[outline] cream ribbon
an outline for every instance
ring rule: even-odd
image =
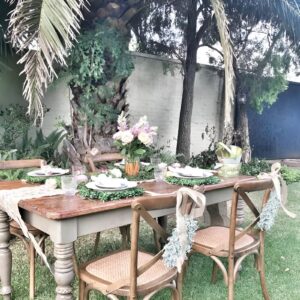
[[[191,198],[194,202],[194,206],[190,215],[193,219],[195,217],[194,210],[197,209],[197,216],[202,216],[204,212],[206,204],[206,199],[205,195],[201,193],[191,189],[183,187],[177,191],[176,218],[176,227],[178,231],[179,238],[179,242],[181,246],[181,251],[180,255],[177,259],[177,268],[179,272],[181,272],[181,268],[186,256],[185,250],[188,242],[188,236],[187,229],[185,221],[185,215],[181,211],[181,207],[184,197],[187,196]]]
[[[8,214],[10,218],[17,222],[21,229],[25,237],[29,238],[33,245],[35,249],[51,272],[53,274],[52,268],[48,262],[47,259],[40,246],[32,234],[29,232],[27,227],[20,214],[18,204],[21,200],[25,200],[49,196],[60,195],[64,193],[61,189],[57,189],[51,184],[40,185],[42,186],[26,187],[17,189],[9,190],[0,190],[0,209]]]
[[[280,173],[281,165],[278,161],[277,163],[274,163],[271,167],[271,172],[269,173],[262,173],[258,175],[258,179],[271,179],[273,183],[274,187],[274,192],[275,190],[276,195],[280,201],[280,203],[281,207],[286,214],[287,215],[292,218],[296,218],[296,214],[291,212],[285,208],[284,203],[286,203],[287,199],[287,187],[286,183],[282,177]]]

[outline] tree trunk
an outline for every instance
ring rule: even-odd
[[[69,136],[71,137],[68,143],[65,143],[64,150],[72,164],[76,165],[85,158],[86,154],[90,154],[91,150],[97,149],[100,153],[115,152],[117,151],[113,144],[112,135],[117,131],[117,124],[107,119],[100,129],[86,121],[87,117],[80,112],[82,103],[82,92],[80,87],[70,86],[73,96],[70,102],[71,106],[71,125],[66,127]],[[128,22],[140,11],[144,4],[143,0],[94,0],[88,10],[84,10],[85,20],[81,27],[86,28],[93,28],[95,23],[99,21],[104,22],[115,28],[125,36],[127,36],[129,32]],[[129,110],[126,101],[126,95],[127,91],[126,84],[128,78],[123,78],[106,83],[116,87],[116,93],[111,97],[104,99],[99,97],[96,100],[97,106],[106,105],[111,105],[118,113]],[[101,84],[95,82],[95,87],[99,87]],[[90,114],[97,113],[90,110]]]
[[[247,110],[246,103],[239,101],[238,100],[239,110],[239,120],[238,127],[240,131],[241,139],[241,146],[243,150],[243,162],[247,163],[251,161],[251,150],[249,132],[249,128]]]
[[[193,107],[194,87],[197,59],[197,53],[198,45],[196,37],[197,13],[197,0],[190,0],[189,3],[188,19],[187,32],[187,48],[186,59],[184,68],[184,72],[183,89],[181,106],[178,133],[176,154],[183,154],[182,160],[188,160],[190,157],[191,129],[191,124]]]

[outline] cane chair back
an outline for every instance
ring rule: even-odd
[[[168,269],[164,264],[162,260],[163,250],[160,251],[155,255],[141,251],[138,244],[141,218],[166,241],[168,236],[166,232],[151,215],[150,211],[174,207],[176,204],[176,199],[169,197],[148,197],[134,200],[132,204],[131,245],[131,249],[119,251],[86,263],[81,267],[79,272],[80,282],[80,300],[87,299],[90,289],[96,289],[111,299],[119,299],[115,296],[124,296],[130,299],[137,299],[138,296],[143,296],[145,300],[149,298],[161,289],[168,288],[172,290],[173,299],[179,299],[179,294],[176,287],[177,269]]]
[[[198,230],[194,238],[193,251],[203,254],[212,258],[214,262],[212,278],[212,282],[215,282],[216,274],[218,268],[222,271],[225,283],[228,285],[228,299],[232,300],[234,296],[234,283],[240,266],[243,260],[252,253],[256,258],[256,265],[260,275],[262,290],[265,299],[269,299],[266,287],[264,271],[264,232],[255,227],[260,219],[261,209],[257,208],[249,193],[256,192],[263,192],[263,196],[261,200],[261,208],[268,202],[273,185],[272,179],[262,180],[240,181],[234,186],[232,198],[229,228],[220,226],[211,226],[207,228]],[[238,228],[236,223],[238,201],[243,201],[249,209],[252,217],[243,228]],[[220,257],[228,257],[228,271],[219,258]]]

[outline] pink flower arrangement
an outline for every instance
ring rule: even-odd
[[[134,159],[140,157],[145,153],[147,148],[153,144],[153,139],[157,134],[157,127],[151,126],[149,124],[146,116],[141,117],[137,123],[130,128],[129,127],[124,112],[122,112],[118,118],[118,130],[113,136],[114,139],[117,145],[121,150],[122,155],[130,159]]]

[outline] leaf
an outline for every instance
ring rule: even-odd
[[[139,156],[143,156],[141,155],[145,154],[146,150],[144,149],[138,149],[134,151],[135,155]]]
[[[18,62],[24,65],[25,80],[23,90],[23,94],[25,98],[29,103],[28,112],[33,114],[36,120],[40,118],[43,119],[43,113],[42,99],[48,85],[56,75],[53,66],[54,62],[62,65],[66,64],[65,59],[79,29],[79,22],[83,17],[81,12],[81,8],[85,0],[28,0],[26,1],[18,1],[10,16],[9,26],[9,30],[12,46],[20,53],[25,53]]]

